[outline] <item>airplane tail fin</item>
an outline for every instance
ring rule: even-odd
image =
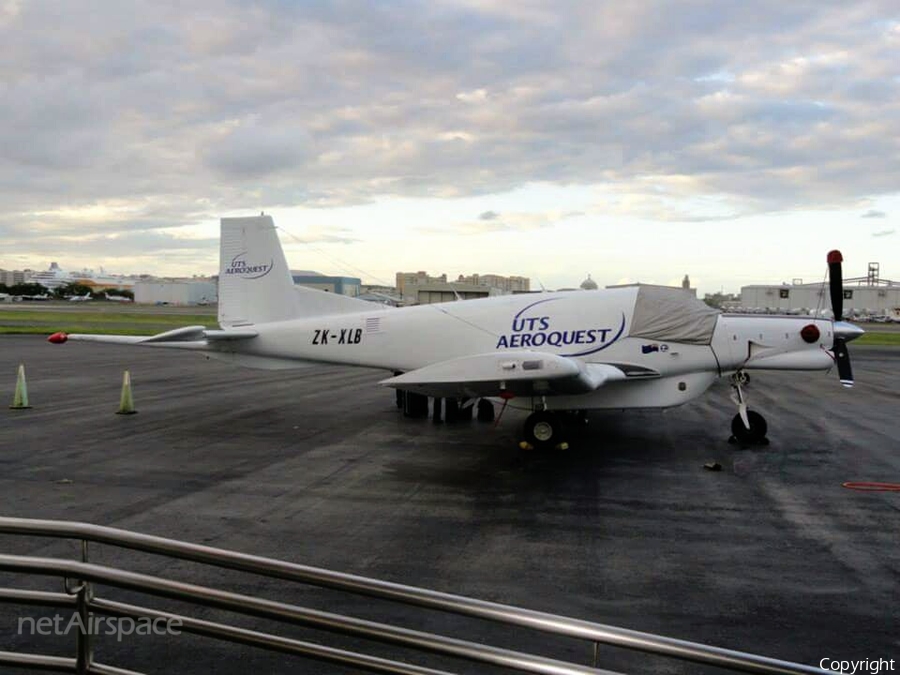
[[[295,286],[271,216],[262,216],[221,219],[218,319],[221,327],[235,327],[315,316],[371,310],[371,303],[317,290]]]

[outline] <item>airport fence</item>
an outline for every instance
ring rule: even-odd
[[[609,645],[740,672],[784,675],[828,672],[811,666],[512,606],[125,530],[78,522],[0,517],[0,534],[80,540],[80,560],[0,554],[0,572],[55,577],[63,580],[63,592],[0,588],[0,602],[18,605],[69,608],[85,628],[98,616],[177,623],[179,631],[374,672],[410,675],[445,675],[458,670],[433,668],[379,656],[118,601],[95,594],[98,585],[159,597],[258,618],[265,618],[442,656],[522,672],[550,675],[601,675],[613,673],[600,667],[600,645]],[[95,543],[337,591],[496,623],[586,641],[584,663],[570,662],[526,652],[306,607],[91,563],[88,554]],[[132,675],[136,672],[98,662],[94,656],[96,637],[92,630],[76,630],[74,658],[0,650],[0,665],[39,670],[85,674]]]

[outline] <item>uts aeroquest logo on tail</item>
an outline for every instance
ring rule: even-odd
[[[582,328],[574,328],[558,329],[554,324],[554,317],[530,310],[538,305],[558,300],[558,298],[551,298],[536,302],[524,308],[513,317],[511,332],[499,337],[496,349],[511,349],[555,347],[556,348],[571,347],[573,351],[559,354],[563,356],[585,356],[602,350],[612,345],[621,337],[625,328],[626,318],[623,312],[620,325],[613,327],[586,326]]]
[[[250,264],[245,260],[246,252],[242,252],[234,257],[225,271],[226,275],[236,276],[247,279],[258,279],[268,274],[274,266],[274,258],[267,264]]]

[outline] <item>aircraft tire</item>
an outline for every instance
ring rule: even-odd
[[[477,420],[481,422],[492,422],[495,418],[495,412],[493,403],[489,400],[485,399],[480,399],[477,404]]]
[[[562,425],[557,415],[546,411],[538,411],[531,414],[525,421],[524,430],[525,440],[536,448],[543,449],[554,447],[562,441]]]
[[[467,405],[465,404],[470,400],[464,398],[459,401],[459,415],[458,419],[461,421],[471,421],[473,416],[473,409],[475,408],[475,404]]]
[[[734,416],[731,423],[731,430],[734,437],[739,443],[748,444],[762,443],[766,439],[767,431],[767,423],[764,417],[760,414],[752,410],[748,410],[747,414],[750,425],[750,429],[746,428],[739,414]]]
[[[428,418],[428,397],[424,395],[416,393],[406,390],[404,398],[404,416],[411,418]]]
[[[445,419],[447,423],[454,423],[460,420],[460,412],[459,403],[456,398],[447,398],[445,402]]]

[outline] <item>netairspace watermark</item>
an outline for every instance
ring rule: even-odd
[[[861,674],[878,675],[879,673],[895,671],[895,659],[889,659],[841,660],[825,657],[819,663],[819,667],[826,670],[850,675]]]
[[[121,642],[124,636],[181,635],[182,620],[175,618],[155,618],[143,617],[136,619],[128,617],[114,617],[90,615],[85,623],[80,614],[76,613],[69,618],[59,615],[35,619],[34,617],[18,617],[18,635],[68,635],[74,632],[93,636],[104,635],[115,635],[117,641]]]

